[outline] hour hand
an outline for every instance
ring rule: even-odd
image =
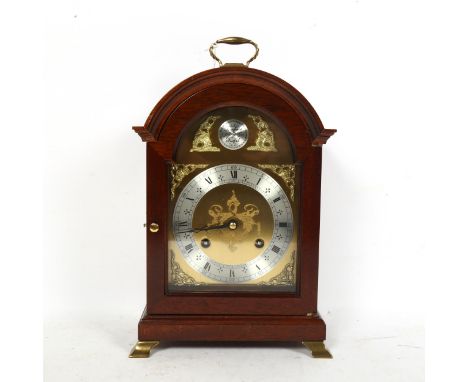
[[[221,225],[216,225],[208,226],[208,225],[201,227],[197,228],[193,228],[189,230],[183,231],[179,231],[176,233],[196,233],[198,232],[225,228],[229,226],[230,222],[226,222]]]

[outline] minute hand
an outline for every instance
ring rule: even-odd
[[[229,226],[230,222],[228,222],[221,225],[213,226],[206,226],[198,228],[192,228],[191,230],[181,231],[176,232],[178,233],[189,233],[193,232],[195,233],[203,231],[226,228]]]

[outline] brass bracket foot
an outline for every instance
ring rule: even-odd
[[[129,358],[148,358],[150,354],[151,350],[159,345],[159,341],[137,341],[137,342],[132,349],[129,355]]]
[[[313,358],[324,358],[329,359],[333,358],[329,351],[326,349],[323,341],[303,341],[302,344],[310,350]]]

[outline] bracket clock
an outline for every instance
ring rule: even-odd
[[[283,80],[268,73],[247,67],[259,52],[255,42],[239,37],[230,37],[214,42],[209,51],[221,66],[191,76],[168,92],[154,108],[143,126],[133,127],[146,144],[147,186],[147,304],[138,325],[138,340],[129,357],[148,357],[151,350],[162,341],[299,341],[311,350],[313,357],[331,358],[324,345],[326,326],[317,309],[322,144],[337,130],[325,129],[310,103],[294,88]],[[234,44],[252,44],[256,53],[244,64],[225,64],[216,56],[215,49],[219,43]]]

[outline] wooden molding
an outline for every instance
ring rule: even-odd
[[[321,130],[319,135],[317,137],[316,136],[312,142],[312,146],[315,147],[320,147],[327,142],[328,139],[338,131],[335,129],[324,129],[322,130]]]
[[[314,109],[299,91],[283,80],[271,74],[256,69],[244,67],[222,67],[201,72],[190,77],[178,84],[172,89],[158,102],[149,115],[144,125],[144,130],[141,126],[134,129],[142,138],[146,142],[162,142],[166,146],[173,146],[180,131],[183,126],[178,122],[174,123],[174,119],[180,120],[180,116],[174,116],[181,109],[192,116],[197,112],[208,109],[214,106],[218,107],[227,106],[231,101],[242,106],[257,105],[270,106],[277,112],[273,113],[279,118],[290,119],[284,114],[295,115],[297,120],[295,124],[303,127],[303,132],[312,137],[317,136],[323,128],[321,121]],[[301,137],[300,141],[309,148],[312,141],[307,142]],[[191,107],[197,102],[197,108]]]
[[[326,337],[326,324],[319,315],[309,317],[305,315],[300,316],[296,315],[216,315],[154,315],[144,314],[138,325],[138,341],[268,341],[302,341],[306,340],[311,341],[323,341]]]
[[[156,140],[152,134],[143,126],[134,126],[133,129],[140,137],[141,138],[143,142],[155,142]]]

